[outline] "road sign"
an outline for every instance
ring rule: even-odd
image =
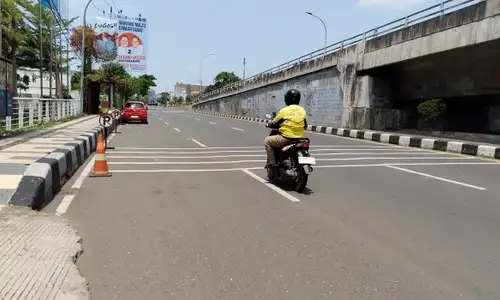
[[[99,118],[99,124],[104,127],[107,128],[111,126],[112,124],[113,117],[109,114],[105,113],[106,114],[101,114]]]
[[[112,117],[114,120],[118,120],[121,116],[121,111],[117,109],[115,110],[114,110],[110,113]]]

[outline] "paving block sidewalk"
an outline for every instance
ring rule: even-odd
[[[54,299],[61,300],[82,300],[90,299],[87,282],[80,274],[75,264],[76,259],[83,251],[81,244],[81,239],[69,224],[65,218],[33,211],[29,208],[7,206],[0,209],[0,299],[9,299],[13,300],[28,299],[33,300],[37,299],[44,300]]]
[[[104,132],[103,128],[98,125],[98,116],[92,116],[66,126],[60,127],[45,134],[15,144],[0,150],[0,205],[8,204],[28,206],[36,209],[45,202],[50,201],[66,181],[85,161],[95,150],[98,132]]]

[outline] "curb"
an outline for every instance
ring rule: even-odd
[[[75,172],[79,167],[85,163],[87,158],[96,150],[98,133],[101,132],[106,138],[108,132],[111,134],[119,123],[114,122],[108,129],[98,126],[90,130],[83,132],[72,141],[67,142],[62,146],[28,166],[16,190],[7,203],[9,205],[22,206],[26,206],[36,210],[41,208],[44,204],[52,201],[54,197],[61,189],[63,185]]]
[[[430,138],[426,138],[403,135],[385,133],[367,130],[360,130],[328,127],[324,126],[308,125],[307,130],[313,132],[328,134],[356,139],[360,139],[387,144],[397,145],[407,147],[419,148],[466,155],[482,157],[492,159],[500,159],[500,147],[470,143],[447,140]],[[201,111],[194,112],[204,115],[215,116],[261,123],[268,123],[270,120],[264,119],[207,112]]]

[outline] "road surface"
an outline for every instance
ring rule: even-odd
[[[263,140],[269,131],[262,124],[202,115],[178,110],[156,108],[150,110],[150,124],[130,124],[122,126],[110,144],[116,148],[106,153],[112,178],[84,178],[89,168],[80,170],[59,195],[44,211],[67,215],[83,239],[84,254],[77,263],[83,276],[88,279],[94,300],[127,299],[383,299],[500,299],[500,255],[500,165],[496,162],[470,157],[380,144],[335,136],[310,133],[312,152],[318,163],[303,195],[277,188],[265,182]]]

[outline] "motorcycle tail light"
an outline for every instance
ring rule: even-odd
[[[300,147],[305,148],[309,148],[310,144],[308,143],[304,143],[300,145],[302,146]]]

